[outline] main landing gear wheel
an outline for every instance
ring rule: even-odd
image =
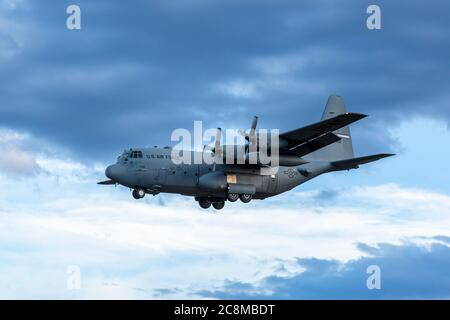
[[[212,204],[215,209],[220,210],[224,208],[225,202],[223,201],[217,201],[219,202],[215,202]]]
[[[227,195],[228,201],[233,202],[237,201],[239,198],[239,194],[234,193],[230,193]]]
[[[206,199],[202,198],[201,197],[198,201],[201,208],[206,209],[208,209],[211,205],[211,203]]]
[[[144,197],[145,195],[146,194],[144,189],[140,188],[135,188],[132,193],[133,197],[136,199],[140,199]]]
[[[248,194],[242,194],[239,196],[240,200],[244,203],[247,203],[251,201],[252,199],[252,195]]]

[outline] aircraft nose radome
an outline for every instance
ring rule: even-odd
[[[109,178],[115,181],[121,180],[120,179],[120,177],[123,177],[125,173],[125,167],[122,165],[118,164],[115,164],[108,166],[105,171],[105,175]]]

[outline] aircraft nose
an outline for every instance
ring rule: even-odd
[[[123,165],[119,164],[114,164],[109,166],[108,166],[105,171],[105,175],[112,180],[117,181],[119,181],[126,173],[126,169]]]

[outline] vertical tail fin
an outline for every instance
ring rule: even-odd
[[[336,161],[345,159],[349,159],[354,157],[351,135],[349,127],[346,126],[332,132],[342,139],[341,140],[316,151],[308,155],[307,158],[312,160],[329,161]],[[347,112],[342,96],[331,95],[328,99],[325,109],[322,116],[322,120],[324,120],[335,117],[341,114],[345,114]]]

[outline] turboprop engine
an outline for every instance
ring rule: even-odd
[[[245,138],[246,143],[242,145],[221,145],[221,139],[222,133],[221,128],[217,129],[215,144],[213,148],[205,146],[205,150],[207,148],[214,153],[215,160],[214,163],[214,172],[216,163],[237,164],[252,164],[269,167],[286,166],[296,166],[308,163],[303,159],[295,155],[279,155],[279,150],[288,146],[290,144],[285,139],[275,136],[268,132],[256,132],[258,118],[255,115],[248,133],[241,129],[237,133]]]
[[[203,189],[219,191],[222,190],[227,190],[228,187],[227,178],[224,172],[218,171],[214,171],[203,175],[199,177],[199,181],[198,183],[199,187],[203,188]]]

